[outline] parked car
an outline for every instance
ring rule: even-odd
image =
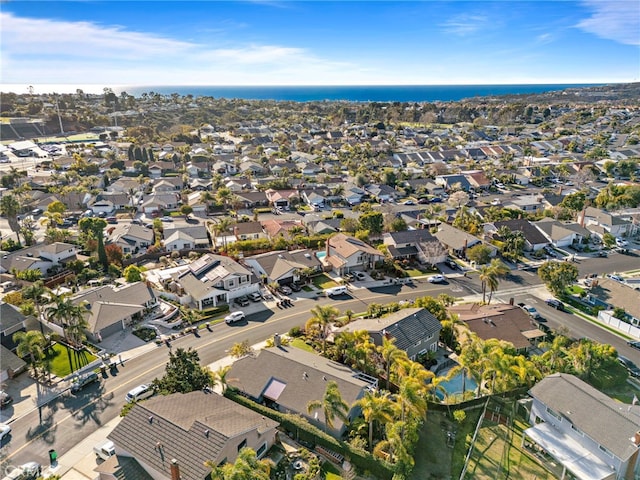
[[[43,209],[40,208],[36,208],[32,210],[31,213],[34,216],[41,215],[43,213]]]
[[[446,280],[445,279],[444,275],[437,274],[439,275],[433,275],[429,277],[428,278],[428,282],[431,283],[442,283]]]
[[[0,408],[5,408],[13,402],[13,398],[7,393],[3,391],[0,391]]]
[[[93,447],[94,453],[100,458],[105,461],[116,454],[115,449],[115,444],[111,441],[107,440]]]
[[[598,257],[602,257],[604,258],[608,257],[608,253],[606,251],[602,250],[600,250],[597,254]]]
[[[621,277],[617,275],[613,274],[607,274],[607,277],[615,281],[619,282],[624,283],[624,279]]]
[[[281,285],[278,290],[283,294],[286,295],[290,295],[292,292],[291,288],[285,285]]]
[[[619,247],[623,247],[628,245],[628,243],[626,240],[619,238],[616,237],[615,241],[617,246]]]
[[[8,467],[5,471],[5,475],[3,480],[34,480],[39,477],[40,477],[42,473],[42,469],[41,465],[35,462],[29,462],[18,467]]]
[[[162,218],[161,216],[161,221],[164,222],[173,222],[173,219],[169,216],[163,216]]]
[[[151,385],[143,384],[136,387],[128,392],[125,397],[126,402],[135,402],[149,398],[155,394],[155,388]]]
[[[640,350],[640,341],[629,341],[628,340],[627,345],[633,348],[638,349]]]
[[[250,300],[251,300],[254,302],[260,302],[262,299],[262,295],[258,292],[254,292],[249,295]]]
[[[110,216],[105,219],[107,223],[112,224],[117,224],[118,222],[118,221],[117,217],[113,216]]]
[[[621,365],[625,367],[630,375],[637,378],[640,378],[640,369],[634,362],[627,358],[619,355],[618,357],[618,361],[619,361]]]
[[[448,258],[445,261],[445,263],[450,269],[455,270],[460,270],[460,266],[452,259]]]
[[[297,284],[293,283],[288,286],[290,287],[292,291],[296,292],[300,292],[302,289],[302,287]]]
[[[249,305],[249,298],[246,296],[240,296],[235,299],[235,303],[241,306],[245,306]]]
[[[561,311],[565,311],[565,305],[560,301],[556,299],[552,298],[550,298],[545,301],[547,305],[551,306],[551,307]]]
[[[415,205],[415,202],[411,200],[406,200],[406,201],[402,203],[405,205]]]
[[[538,319],[542,317],[541,316],[535,307],[521,303],[517,305],[520,306],[526,313],[534,319]]]
[[[347,272],[349,273],[345,273],[343,276],[344,279],[350,282],[352,282],[356,280],[356,278],[354,274]]]
[[[5,437],[6,437],[11,434],[11,428],[8,424],[0,423],[0,443],[4,441]]]
[[[366,275],[362,272],[354,272],[356,279],[361,281],[366,279]]]
[[[246,318],[245,313],[241,311],[235,311],[237,312],[233,312],[226,316],[224,320],[226,324],[232,324],[242,320]]]
[[[71,383],[70,391],[75,393],[80,391],[88,385],[89,385],[100,380],[100,378],[96,372],[90,372],[86,374],[78,377]]]

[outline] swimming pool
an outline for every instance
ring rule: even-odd
[[[463,382],[464,384],[464,391],[467,392],[473,391],[477,389],[477,382],[467,374],[466,379],[462,370],[448,381],[441,382],[439,386],[446,392],[448,396],[457,395],[461,395],[463,392]],[[445,395],[439,388],[435,393],[440,400],[443,400]],[[448,370],[440,373],[439,376],[447,376]]]
[[[324,251],[320,251],[315,253],[316,257],[320,260],[326,256],[326,252]]]

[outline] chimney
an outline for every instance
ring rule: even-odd
[[[178,461],[176,459],[172,459],[171,462],[170,468],[171,476],[171,480],[179,480],[181,479],[179,465],[178,466]]]
[[[326,241],[325,251],[326,253],[326,257],[329,257],[330,255],[330,241],[328,238]]]
[[[632,440],[635,446],[640,446],[640,432],[636,432],[634,435]]]

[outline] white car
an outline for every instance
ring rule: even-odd
[[[491,205],[496,206],[501,205],[501,200],[497,198],[495,198],[491,201]]]
[[[431,283],[441,283],[445,281],[445,277],[442,275],[438,275],[440,274],[436,275],[433,275],[429,277],[428,278],[428,282]]]
[[[6,436],[10,435],[11,431],[11,427],[9,425],[5,424],[0,424],[0,442],[3,442]]]
[[[628,245],[628,243],[626,240],[618,238],[615,239],[617,247],[623,247]]]
[[[244,312],[240,311],[236,311],[231,313],[225,317],[225,323],[230,324],[237,322],[245,318],[246,317]]]

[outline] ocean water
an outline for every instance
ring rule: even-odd
[[[182,96],[191,95],[195,97],[208,96],[216,98],[258,100],[295,101],[299,102],[318,101],[383,102],[414,102],[457,101],[468,98],[504,95],[540,93],[575,88],[594,86],[594,84],[536,84],[522,85],[438,85],[416,86],[238,86],[137,86],[114,88],[115,93],[126,92],[137,97],[144,93],[158,93],[163,95],[178,94]]]

